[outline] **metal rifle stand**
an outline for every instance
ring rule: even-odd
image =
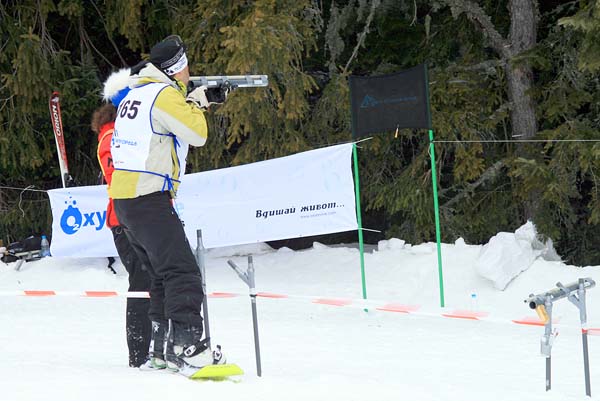
[[[546,387],[546,391],[549,391],[551,388],[551,352],[554,340],[557,335],[557,331],[552,329],[552,310],[553,306],[552,302],[546,299],[544,305],[547,316],[546,321],[544,334],[541,339],[540,344],[540,351],[543,356],[545,356],[546,362],[546,382],[545,380]]]
[[[248,255],[248,268],[246,274],[231,260],[227,260],[230,267],[235,271],[242,281],[243,281],[249,286],[249,294],[251,301],[254,335],[255,351],[257,372],[257,376],[261,377],[262,373],[261,364],[258,327],[257,316],[256,297],[257,295],[255,287],[255,273],[252,256]]]
[[[572,291],[568,297],[568,300],[579,309],[580,319],[582,334],[583,355],[584,361],[584,368],[586,391],[587,396],[591,397],[590,369],[589,364],[588,341],[587,321],[586,302],[585,295],[586,291],[585,280],[580,278],[578,282],[577,295],[575,295]]]
[[[210,327],[209,322],[208,307],[208,303],[206,289],[205,268],[205,264],[204,253],[205,251],[202,240],[202,230],[198,228],[197,233],[197,244],[195,256],[196,256],[196,260],[200,270],[202,287],[203,295],[203,303],[202,307],[203,311],[203,319],[204,323],[205,337],[207,340],[207,346],[211,349]]]
[[[571,283],[565,286],[558,282],[555,288],[544,293],[536,295],[531,294],[526,301],[531,309],[535,309],[538,314],[545,324],[545,332],[541,339],[541,352],[546,358],[546,391],[550,390],[551,386],[551,350],[553,341],[557,333],[552,331],[552,312],[553,302],[563,298],[566,298],[579,309],[580,320],[581,324],[583,348],[584,368],[586,395],[591,397],[591,390],[589,360],[587,332],[587,321],[586,302],[585,298],[586,290],[595,286],[595,281],[590,278],[581,278],[576,282]]]

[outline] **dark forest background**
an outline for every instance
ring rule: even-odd
[[[54,89],[60,91],[69,167],[79,186],[97,183],[96,138],[89,127],[93,110],[101,105],[101,84],[114,69],[133,65],[146,56],[151,46],[169,34],[179,34],[186,42],[193,75],[269,74],[269,89],[238,90],[231,95],[226,104],[210,113],[210,137],[206,146],[190,150],[188,173],[259,161],[351,140],[348,75],[376,75],[402,70],[424,62],[428,64],[433,123],[437,140],[457,142],[436,144],[443,242],[451,242],[462,236],[468,243],[484,243],[498,231],[513,231],[531,218],[541,234],[553,239],[560,255],[568,262],[581,265],[600,264],[600,141],[599,125],[600,11],[597,1],[517,0],[124,0],[3,0],[0,4],[0,187],[49,189],[61,186],[47,99]],[[391,132],[361,144],[359,153],[364,227],[383,231],[365,234],[367,243],[396,236],[414,244],[435,239],[427,132],[404,129],[396,139]],[[51,215],[46,193],[0,188],[0,237],[6,243],[37,233],[50,233]],[[356,232],[319,238],[324,243],[356,241]],[[589,141],[516,143],[516,139]],[[306,240],[284,242],[290,246],[310,245]],[[509,140],[505,142],[459,142]]]

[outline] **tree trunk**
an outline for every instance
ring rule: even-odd
[[[502,61],[506,65],[505,69],[507,80],[507,90],[511,108],[511,124],[513,136],[519,136],[524,139],[534,137],[537,131],[535,108],[529,92],[533,85],[533,80],[531,68],[526,62],[515,62],[515,57],[533,48],[536,44],[537,28],[536,14],[537,8],[537,0],[510,0],[508,7],[511,20],[509,36],[505,39],[495,27],[490,17],[476,1],[468,0],[444,0],[451,8],[452,14],[456,17],[463,13],[483,32],[491,46],[499,55]]]
[[[531,49],[536,45],[537,27],[534,0],[511,0],[508,5],[511,18],[508,53],[510,57],[506,65],[506,72],[508,88],[508,95],[511,106],[511,121],[513,137],[525,139],[534,137],[537,132],[537,125],[534,104],[529,92],[533,85],[533,80],[531,68],[527,63],[515,63],[513,58],[523,52]]]
[[[521,139],[531,139],[537,134],[537,125],[534,104],[529,92],[533,85],[533,80],[531,68],[526,62],[515,63],[514,58],[523,52],[531,49],[536,45],[537,30],[535,0],[509,0],[509,10],[511,18],[510,34],[508,39],[510,44],[509,53],[510,57],[506,66],[506,72],[508,87],[508,94],[511,105],[511,114],[512,136]],[[523,206],[524,217],[529,220],[533,220],[537,214],[539,193],[533,192],[528,194]],[[528,159],[533,159],[532,148],[519,148],[519,154]]]
[[[504,64],[507,82],[507,90],[510,106],[510,118],[513,138],[526,139],[533,138],[537,132],[537,124],[534,104],[529,92],[533,86],[533,79],[531,67],[527,62],[514,60],[524,52],[532,49],[536,45],[537,31],[537,0],[509,0],[508,8],[511,20],[509,36],[505,39],[495,27],[490,17],[476,1],[468,0],[445,0],[455,17],[463,13],[481,30],[488,40],[491,46],[499,55],[501,60]],[[536,215],[536,200],[540,194],[530,193],[523,207],[526,218],[531,219]],[[524,147],[520,147],[518,151],[523,158],[533,158],[526,153],[531,151]]]

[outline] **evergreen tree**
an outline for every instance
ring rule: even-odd
[[[69,165],[79,186],[95,184],[99,169],[96,160],[96,139],[88,127],[93,110],[100,105],[101,84],[113,70],[146,59],[151,46],[169,34],[179,34],[186,41],[192,75],[269,74],[270,87],[234,90],[227,102],[209,113],[210,135],[206,146],[190,151],[188,170],[194,172],[248,163],[351,140],[349,75],[375,75],[399,71],[427,61],[429,66],[432,115],[437,140],[446,142],[436,144],[444,242],[461,237],[472,243],[483,243],[500,230],[513,231],[531,216],[542,233],[556,240],[559,253],[575,264],[597,264],[600,246],[597,236],[600,213],[597,179],[600,165],[600,144],[593,142],[552,142],[526,145],[515,142],[513,137],[555,140],[597,139],[600,125],[597,71],[600,65],[600,52],[596,39],[600,25],[597,1],[469,0],[172,0],[20,0],[0,2],[0,187],[51,189],[61,186],[55,146],[48,110],[48,98],[53,90],[61,91],[64,129]],[[419,130],[403,130],[396,139],[391,132],[361,143],[359,153],[364,226],[384,231],[364,237],[369,241],[396,236],[414,243],[435,239],[427,133]],[[50,233],[50,209],[45,193],[0,188],[0,237],[7,242],[35,233]],[[330,236],[319,240],[337,242],[341,236]]]

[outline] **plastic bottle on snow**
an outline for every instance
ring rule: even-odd
[[[478,309],[478,305],[477,294],[475,290],[471,291],[470,298],[471,304],[470,306],[472,311],[477,311]]]
[[[41,257],[45,257],[50,256],[50,253],[49,242],[46,236],[44,235],[42,235],[41,244],[41,251],[40,253]]]

